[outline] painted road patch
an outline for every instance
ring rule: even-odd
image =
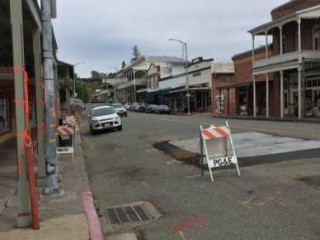
[[[245,133],[241,133],[233,134],[233,139],[237,156],[241,158],[250,157],[263,156],[268,155],[288,153],[307,150],[316,149],[320,149],[320,141],[286,137],[272,135],[255,132],[247,132]],[[170,141],[169,143],[174,146],[193,153],[200,154],[200,143],[199,138],[193,138],[189,139],[174,141]]]

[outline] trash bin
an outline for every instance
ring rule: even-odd
[[[72,147],[73,145],[73,139],[72,135],[59,135],[58,138],[58,143],[59,147]]]

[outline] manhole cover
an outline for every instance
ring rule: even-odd
[[[141,205],[135,205],[129,206],[131,205],[127,205],[125,206],[120,206],[109,208],[106,209],[106,216],[110,223],[111,224],[123,224],[133,222],[140,222],[152,220],[152,218],[147,212]]]

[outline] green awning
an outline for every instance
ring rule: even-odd
[[[165,88],[167,89],[162,89],[159,91],[157,93],[158,96],[164,96],[169,94],[169,92],[173,89],[171,88]]]
[[[149,104],[149,102],[154,102],[155,100],[155,96],[156,92],[149,92],[151,93],[147,93],[146,100]]]

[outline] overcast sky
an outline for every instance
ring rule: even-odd
[[[120,67],[122,60],[129,62],[132,56],[131,54],[133,46],[137,45],[143,55],[152,56],[182,56],[182,48],[178,43],[168,41],[169,38],[178,38],[188,43],[189,59],[200,56],[207,58],[213,58],[217,61],[231,61],[232,55],[251,49],[251,38],[247,31],[270,20],[270,11],[275,7],[289,0],[149,0],[57,0],[58,8],[58,18],[54,20],[55,32],[59,46],[58,55],[59,59],[70,63],[87,62],[76,67],[76,72],[83,77],[89,77],[91,70],[97,70],[103,72],[112,72],[116,71],[110,66]]]

